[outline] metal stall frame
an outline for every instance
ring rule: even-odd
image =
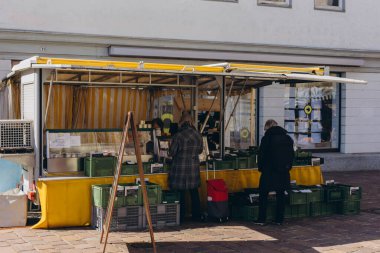
[[[220,115],[220,147],[222,158],[224,154],[224,126],[225,117],[224,112],[227,80],[241,80],[244,84],[243,88],[252,89],[270,85],[275,82],[281,84],[300,82],[328,82],[366,84],[367,81],[328,76],[328,67],[312,67],[300,68],[264,65],[222,63],[207,65],[191,65],[148,63],[141,61],[131,62],[52,58],[36,56],[25,60],[14,66],[11,73],[6,77],[22,76],[25,71],[32,71],[37,76],[34,78],[37,110],[34,115],[27,118],[35,121],[35,133],[36,169],[38,173],[34,174],[36,178],[42,176],[43,162],[44,155],[43,150],[44,119],[43,114],[44,109],[43,100],[43,85],[50,84],[72,85],[89,88],[96,87],[116,87],[149,88],[149,87],[179,89],[186,88],[192,90],[191,103],[191,110],[193,117],[197,121],[198,109],[198,96],[200,91],[206,89],[220,89]],[[144,77],[124,80],[127,75]],[[241,84],[234,83],[233,88],[238,90],[242,88]],[[61,73],[66,75],[66,79],[59,79]],[[213,82],[217,85],[205,87]],[[82,76],[88,76],[85,80],[81,79]],[[46,76],[50,72],[50,81]],[[184,84],[180,81],[185,79]]]

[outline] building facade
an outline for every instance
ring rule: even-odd
[[[367,85],[333,84],[333,83],[273,85],[257,89],[256,96],[258,105],[256,133],[260,137],[264,134],[263,125],[267,119],[273,118],[288,130],[300,148],[320,152],[326,159],[325,169],[375,169],[379,161],[380,144],[380,77],[380,21],[377,16],[380,2],[373,0],[354,1],[350,0],[177,0],[104,1],[94,0],[91,5],[87,2],[70,0],[55,2],[41,0],[20,2],[7,0],[0,5],[0,74],[3,78],[18,61],[36,55],[52,57],[154,61],[175,63],[179,62],[194,63],[243,62],[272,65],[303,66],[328,66],[332,75],[369,81]]]

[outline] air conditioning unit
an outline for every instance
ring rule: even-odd
[[[27,120],[0,120],[0,152],[29,152],[33,151],[33,121]]]

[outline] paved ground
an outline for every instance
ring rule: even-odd
[[[307,218],[287,221],[285,225],[280,227],[273,225],[259,227],[247,222],[231,222],[220,225],[211,223],[203,224],[188,223],[174,229],[165,229],[156,231],[155,235],[159,252],[215,252],[226,253],[249,252],[275,252],[294,253],[303,252],[307,253],[318,252],[334,253],[349,252],[380,252],[380,205],[378,201],[380,194],[380,171],[371,172],[353,172],[325,173],[325,179],[334,179],[339,182],[363,186],[362,211],[360,215],[346,216],[341,215],[319,218]],[[0,252],[102,252],[99,243],[99,232],[86,228],[50,230],[34,230],[27,228],[0,229]],[[115,232],[110,234],[107,252],[129,252],[133,253],[152,252],[144,242],[149,242],[149,232]]]

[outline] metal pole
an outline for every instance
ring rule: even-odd
[[[220,78],[217,78],[221,91],[220,100],[220,144],[219,142],[221,158],[224,158],[225,149],[224,145],[224,117],[225,103],[224,105],[225,97],[225,77]]]
[[[233,116],[235,111],[237,107],[237,105],[245,88],[247,81],[248,80],[246,80],[238,97],[233,109],[229,118],[225,127],[225,131],[226,130],[232,117]]]

